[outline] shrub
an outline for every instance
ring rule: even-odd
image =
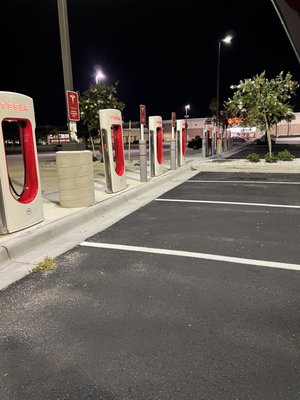
[[[258,154],[256,153],[251,153],[247,156],[247,160],[250,162],[256,163],[260,161],[260,158]]]
[[[264,160],[268,163],[276,163],[278,161],[277,156],[273,153],[274,154],[267,153],[264,158],[266,159]]]
[[[286,148],[284,151],[278,152],[277,156],[278,160],[283,161],[291,161],[296,157],[290,153]]]

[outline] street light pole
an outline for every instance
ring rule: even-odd
[[[186,124],[185,122],[186,130],[186,138],[188,137],[188,133],[187,135],[188,129],[188,124],[187,120],[189,116],[187,113],[187,110],[190,109],[190,105],[186,105],[185,108],[185,116]]]
[[[61,50],[63,66],[63,72],[64,80],[65,92],[68,90],[73,91],[73,81],[71,59],[70,43],[69,34],[68,22],[67,1],[65,0],[57,0],[58,11],[59,21],[60,37],[61,45]]]
[[[225,38],[221,39],[219,39],[218,44],[218,52],[217,71],[217,79],[216,98],[216,125],[218,128],[219,124],[219,116],[220,100],[219,96],[220,88],[220,70],[221,50],[221,45],[223,41],[226,44],[230,44],[232,39],[232,36],[228,35]]]
[[[67,0],[57,0],[58,11],[59,23],[60,35],[61,49],[63,69],[64,85],[65,89],[66,109],[68,109],[68,104],[66,95],[68,91],[73,91],[73,81],[72,68],[71,57],[70,44],[68,23]],[[68,119],[68,124],[71,138],[78,143],[77,130],[77,125],[75,121],[69,121]]]
[[[219,40],[218,43],[218,52],[217,71],[217,79],[216,98],[216,125],[218,128],[219,122],[219,94],[220,76],[220,66],[221,48],[221,40]]]

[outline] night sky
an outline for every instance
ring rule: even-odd
[[[209,115],[209,103],[216,94],[218,40],[230,32],[235,34],[231,46],[222,45],[220,79],[220,100],[226,100],[231,94],[230,86],[265,70],[270,78],[275,77],[280,71],[291,72],[294,79],[300,82],[300,66],[270,0],[185,0],[177,3],[166,0],[68,0],[69,26],[73,70],[74,90],[85,91],[94,80],[95,65],[101,66],[109,84],[119,81],[118,96],[126,105],[124,120],[139,120],[139,104],[146,104],[148,115],[159,115],[168,120],[172,111],[176,112],[178,118],[182,118],[185,112],[184,105],[191,104],[190,117],[204,117]],[[64,124],[66,119],[64,90],[58,20],[57,0],[12,0],[1,3],[1,45],[0,90],[20,92],[34,98],[37,125],[48,124]],[[298,89],[298,97],[293,100],[295,111],[300,111],[300,94]]]

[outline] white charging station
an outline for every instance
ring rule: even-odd
[[[212,147],[213,137],[212,131],[212,127],[207,125],[207,156],[211,156],[213,151]]]
[[[113,109],[105,109],[99,111],[99,115],[101,135],[106,181],[106,191],[109,193],[117,192],[125,189],[126,187],[125,161],[124,156],[123,135],[122,118],[121,110]]]
[[[160,176],[163,172],[163,137],[162,118],[159,116],[150,116],[149,119],[149,128],[148,126],[149,132],[149,154],[150,164],[151,176]]]
[[[32,98],[21,94],[10,92],[0,92],[0,207],[0,233],[5,234],[14,232],[31,226],[43,221],[43,207],[36,146],[35,133],[35,124],[34,107]],[[22,152],[21,160],[15,156],[15,163],[21,163],[22,167],[21,177],[11,177],[9,168],[12,158],[7,156],[5,148],[6,135],[12,131],[19,136],[19,140]]]
[[[181,119],[176,121],[176,125],[177,145],[177,166],[181,166],[185,164],[186,146],[186,121],[183,119]]]

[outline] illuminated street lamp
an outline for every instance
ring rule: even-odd
[[[95,80],[96,84],[99,84],[99,82],[105,79],[105,75],[103,73],[100,69],[97,69],[95,76]]]
[[[219,96],[220,76],[220,66],[221,50],[221,46],[222,42],[228,45],[231,43],[232,37],[231,35],[227,35],[225,38],[221,39],[219,39],[218,44],[218,55],[217,74],[217,83],[216,102],[216,125],[218,128],[219,124]]]
[[[186,105],[185,108],[185,117],[188,118],[189,117],[187,113],[187,109],[188,111],[190,109],[190,105]]]
[[[185,121],[186,133],[186,137],[188,136],[187,133],[187,129],[188,125],[187,120],[189,116],[187,112],[190,108],[190,105],[186,105],[185,108],[185,117],[186,123]]]

